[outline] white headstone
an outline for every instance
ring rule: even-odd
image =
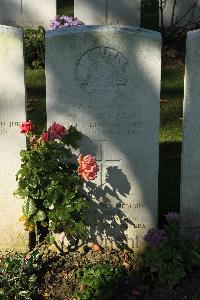
[[[37,0],[0,0],[0,23],[2,24],[16,26],[32,27],[34,28],[42,25],[45,29],[49,29],[50,20],[54,19],[56,15],[56,0],[41,0],[43,1]]]
[[[181,213],[186,219],[185,230],[186,232],[193,228],[200,227],[200,153],[199,149],[200,143],[200,88],[199,90],[200,82],[200,30],[196,31],[190,32],[189,31],[187,41],[186,64],[185,85],[184,108],[184,132],[183,139],[182,162],[182,172],[181,195],[181,205],[180,209]]]
[[[141,0],[114,0],[116,1],[110,0],[74,0],[74,13],[75,17],[76,17],[82,21],[87,25],[97,25],[101,24],[120,25],[140,26],[141,2]]]
[[[24,136],[19,133],[19,126],[22,121],[26,120],[25,113],[25,95],[24,72],[23,41],[23,33],[21,29],[1,25],[0,28],[0,109],[0,139],[1,143],[0,154],[0,178],[1,182],[0,197],[0,250],[26,250],[28,243],[28,238],[20,221],[19,218],[22,214],[22,202],[14,197],[12,193],[16,190],[17,185],[15,176],[20,167],[20,151],[26,147],[26,140]]]
[[[177,19],[178,23],[179,27],[180,26],[186,25],[191,23],[195,23],[195,20],[200,19],[200,1],[194,0],[177,0],[176,3],[175,8],[174,5],[175,0],[167,0],[166,3],[163,13],[164,25],[166,26],[170,26],[171,24],[171,20],[173,12],[173,7],[174,9],[174,12],[173,23],[175,23]],[[194,6],[195,2],[196,4],[195,8]],[[160,20],[160,25],[161,23],[161,18]]]
[[[161,40],[159,33],[130,27],[106,26],[82,26],[78,28],[55,30],[46,34],[46,59],[47,111],[48,125],[55,121],[67,126],[73,125],[84,134],[81,145],[81,153],[95,155],[100,167],[98,178],[95,183],[91,181],[86,187],[93,192],[93,205],[88,217],[88,221],[91,226],[90,230],[93,240],[98,236],[98,242],[105,246],[113,247],[114,241],[119,241],[126,237],[129,247],[137,249],[141,247],[144,235],[148,229],[157,224],[158,154],[159,126],[160,74],[161,67],[160,62]]]

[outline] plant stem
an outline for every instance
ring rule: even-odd
[[[38,232],[37,221],[35,224],[35,228],[36,242],[36,246],[40,245],[39,244],[39,237]]]

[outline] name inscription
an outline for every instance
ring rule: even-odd
[[[94,135],[92,136],[105,135],[140,135],[143,130],[148,130],[149,126],[148,122],[138,119],[136,113],[130,110],[129,106],[125,104],[98,105],[98,108],[94,105],[84,105],[80,104],[76,107],[74,107],[73,111],[68,114],[69,121],[62,124],[69,128],[70,124],[74,126],[83,133],[87,135]]]
[[[3,135],[8,134],[9,130],[16,128],[20,128],[19,127],[21,123],[22,122],[16,121],[0,121],[0,135]]]

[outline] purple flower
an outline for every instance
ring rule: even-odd
[[[166,233],[165,230],[154,229],[150,229],[145,236],[144,239],[148,245],[152,247],[156,247],[160,246],[161,243],[166,241],[167,239]]]
[[[178,213],[174,212],[170,212],[165,215],[167,221],[170,222],[180,223],[183,219],[183,217]]]
[[[200,228],[192,230],[192,239],[196,242],[200,242]]]
[[[84,25],[84,23],[76,18],[70,16],[66,16],[62,15],[64,16],[56,16],[54,20],[51,20],[49,30],[53,30],[54,29],[68,27],[73,26],[77,26]]]

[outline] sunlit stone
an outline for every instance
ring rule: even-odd
[[[74,125],[82,132],[81,153],[86,154],[91,154],[96,156],[100,169],[97,180],[86,185],[86,189],[93,202],[91,209],[87,216],[92,241],[97,240],[101,245],[111,247],[124,244],[138,251],[143,246],[143,237],[149,228],[157,226],[158,159],[159,123],[160,77],[161,65],[160,66],[161,39],[159,33],[130,27],[106,26],[82,26],[77,28],[55,30],[46,34],[46,54],[47,116],[49,125],[54,121],[59,122],[66,126]]]
[[[17,189],[17,184],[15,176],[21,165],[20,156],[20,151],[26,147],[26,140],[24,136],[19,133],[19,126],[22,121],[26,120],[25,113],[25,95],[24,72],[23,39],[23,34],[22,30],[12,27],[4,26],[0,26],[0,110],[0,166],[0,177],[1,181],[0,196],[0,251],[10,250],[26,250],[28,245],[28,236],[18,218],[22,215],[22,201],[14,197],[13,192]]]

